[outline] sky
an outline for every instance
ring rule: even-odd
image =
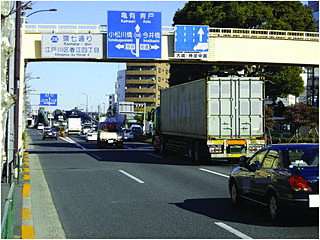
[[[30,73],[32,78],[40,78],[38,79],[30,79],[28,83],[33,91],[32,94],[48,93],[49,92],[58,94],[58,107],[52,107],[52,111],[56,108],[64,110],[69,110],[75,107],[86,109],[87,94],[88,96],[88,111],[98,111],[99,103],[102,111],[107,110],[108,106],[108,98],[107,94],[115,94],[115,84],[118,70],[124,70],[126,67],[125,63],[77,62],[31,62],[27,64],[26,73]],[[32,15],[26,19],[28,24],[82,24],[107,25],[107,11],[114,10],[131,11],[153,11],[162,13],[162,26],[172,26],[174,13],[185,6],[186,1],[35,1],[31,10],[26,11],[26,16],[38,10],[57,9],[55,12],[40,12]],[[33,109],[37,109],[40,102],[40,95],[28,95]]]

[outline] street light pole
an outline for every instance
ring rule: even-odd
[[[86,97],[86,112],[88,115],[88,95],[84,93],[79,93],[85,95]]]
[[[47,10],[39,10],[32,13],[26,16],[26,18],[30,17],[32,15],[40,12],[51,11],[57,11],[57,9],[49,9]]]

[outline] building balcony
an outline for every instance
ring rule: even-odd
[[[152,79],[148,80],[126,80],[126,84],[156,84],[156,80],[151,80]]]
[[[156,75],[157,71],[156,73],[156,70],[140,70],[142,71],[136,70],[126,70],[126,76],[135,75],[135,76],[138,75]]]
[[[156,89],[154,88],[128,88],[124,91],[127,93],[156,93]]]
[[[141,98],[137,97],[126,97],[125,100],[127,102],[143,103],[148,102],[156,102],[156,98],[152,98],[142,97]]]

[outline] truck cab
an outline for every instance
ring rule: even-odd
[[[108,120],[104,122],[100,122],[98,126],[97,137],[97,142],[98,148],[106,148],[112,146],[118,148],[123,148],[123,142],[124,136],[117,125],[117,121],[108,121]]]

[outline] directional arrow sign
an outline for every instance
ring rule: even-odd
[[[209,48],[209,28],[208,26],[204,26],[182,25],[176,25],[175,36],[175,51],[178,52],[208,52]]]
[[[40,96],[40,106],[57,106],[57,94],[49,93],[41,93]]]
[[[146,59],[161,59],[161,12],[148,12],[126,11],[107,11],[107,17],[108,22],[107,57],[110,58],[123,58]]]

